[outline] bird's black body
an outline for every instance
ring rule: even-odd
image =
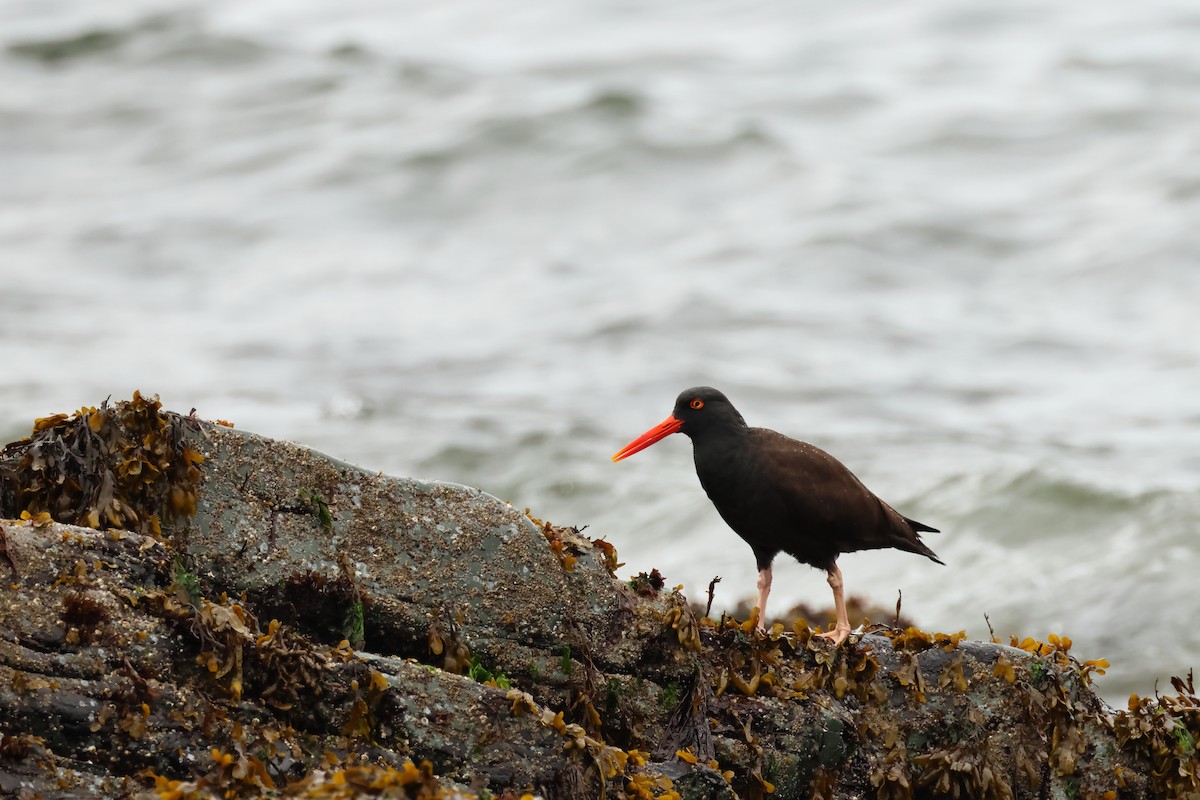
[[[874,495],[842,464],[820,449],[763,428],[746,428],[738,433],[694,440],[696,469],[703,488],[727,524],[752,547],[759,569],[769,566],[780,551],[828,572],[840,553],[892,547],[940,560],[919,538],[917,532],[934,529],[904,517]]]
[[[894,548],[922,555],[943,563],[920,539],[918,532],[936,530],[901,515],[867,489],[844,465],[819,448],[767,429],[750,427],[723,394],[709,387],[696,387],[681,394],[672,415],[684,422],[680,430],[693,440],[696,470],[701,484],[723,519],[753,550],[760,570],[769,566],[780,551],[801,561],[829,572],[840,553],[871,549]],[[703,404],[698,410],[690,406],[697,399]]]
[[[751,428],[723,394],[711,387],[695,387],[680,394],[671,416],[615,453],[613,461],[621,460],[678,431],[692,438],[696,469],[700,482],[724,520],[754,551],[758,568],[758,627],[764,628],[774,558],[783,551],[800,561],[825,570],[834,598],[837,620],[834,628],[822,635],[840,644],[850,633],[841,572],[835,561],[841,553],[870,549],[893,548],[926,556],[937,563],[944,563],[920,540],[920,532],[937,532],[934,528],[904,517],[869,491],[844,465],[820,449],[764,428]]]

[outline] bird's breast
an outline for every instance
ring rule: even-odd
[[[701,485],[726,522],[743,537],[753,536],[773,504],[771,491],[772,483],[764,472],[762,462],[749,456],[744,450],[734,447],[710,447],[696,450],[696,469]]]

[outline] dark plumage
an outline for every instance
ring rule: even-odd
[[[938,563],[944,563],[921,540],[919,532],[937,532],[931,527],[903,516],[868,490],[846,467],[823,450],[768,429],[750,427],[721,391],[708,387],[695,387],[680,394],[671,416],[612,456],[618,461],[677,431],[688,435],[693,442],[695,464],[700,483],[725,521],[753,550],[759,571],[759,625],[764,625],[773,559],[781,552],[827,572],[838,613],[837,626],[828,634],[839,643],[849,634],[837,558],[842,553],[871,549],[892,548],[923,555]]]

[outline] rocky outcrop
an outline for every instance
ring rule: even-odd
[[[546,797],[1108,798],[1183,797],[1199,788],[1195,751],[1200,715],[1191,684],[1177,681],[1178,696],[1134,701],[1129,711],[1112,712],[1093,694],[1089,683],[1104,664],[1076,662],[1066,639],[1005,645],[875,626],[836,649],[800,623],[761,634],[748,622],[702,619],[655,575],[620,581],[612,545],[540,521],[472,488],[374,474],[304,448],[160,410],[154,401],[135,400],[38,422],[36,434],[0,453],[0,611],[0,792],[33,796],[243,796]]]

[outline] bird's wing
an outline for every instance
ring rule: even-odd
[[[842,463],[821,449],[765,429],[755,429],[759,451],[768,467],[763,471],[771,476],[772,488],[795,522],[795,534],[805,538],[834,539],[840,552],[895,546],[894,536],[900,535],[903,539],[908,527],[902,517],[879,499]]]

